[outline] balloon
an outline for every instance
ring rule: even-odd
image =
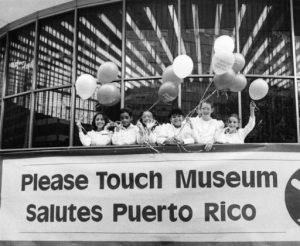
[[[233,70],[237,73],[244,67],[245,63],[245,59],[243,55],[239,53],[234,53],[234,57],[235,57],[234,63],[232,67]]]
[[[257,79],[251,83],[249,87],[249,93],[250,97],[254,100],[259,100],[266,96],[268,92],[269,88],[269,87],[265,80],[261,79]]]
[[[234,71],[231,68],[229,71],[223,74],[219,75],[215,75],[213,80],[215,85],[218,90],[229,89],[231,86],[236,75]]]
[[[87,74],[81,74],[77,79],[75,83],[76,93],[84,100],[90,98],[94,93],[97,86],[97,82],[95,78],[91,75]]]
[[[175,73],[174,74],[173,66],[171,65],[167,67],[163,73],[162,78],[163,82],[171,81],[172,82],[176,84],[177,85],[179,85],[182,81],[183,80],[178,77],[177,77]]]
[[[97,78],[99,82],[103,84],[112,82],[112,81],[117,79],[118,73],[118,68],[116,64],[112,62],[106,62],[101,65],[100,66],[97,72]]]
[[[247,81],[246,77],[242,74],[237,74],[234,78],[232,82],[230,87],[230,91],[234,92],[238,92],[243,90],[246,86],[247,85]]]
[[[224,51],[230,52],[232,53],[234,49],[235,46],[233,38],[227,35],[222,35],[215,40],[214,45],[214,50],[216,53]]]
[[[98,100],[100,104],[107,106],[112,106],[116,104],[120,101],[120,91],[115,85],[111,84],[105,84],[101,86],[97,93],[97,100]]]
[[[170,81],[168,81],[164,83],[160,86],[158,93],[159,99],[163,101],[164,102],[169,102],[174,100],[178,95],[178,85],[177,85]]]
[[[180,55],[176,57],[173,62],[173,70],[176,76],[182,79],[188,76],[192,73],[193,69],[193,62],[191,58],[189,56],[185,55]]]
[[[225,73],[230,69],[231,69],[234,63],[234,57],[233,53],[224,51],[223,52],[219,52],[214,54],[212,60],[212,68],[215,73],[219,75]]]

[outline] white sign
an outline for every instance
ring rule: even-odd
[[[141,154],[137,155],[43,157],[37,158],[3,159],[0,218],[0,240],[65,241],[153,241],[218,242],[277,241],[300,241],[300,153],[274,152],[252,152],[218,153]]]

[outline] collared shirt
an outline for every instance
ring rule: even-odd
[[[136,144],[137,142],[138,131],[139,131],[138,127],[132,124],[130,124],[127,128],[123,127],[118,131],[115,130],[115,131],[112,137],[112,144],[115,145],[127,145]]]
[[[92,130],[92,131],[87,132],[87,134],[82,133],[84,132],[79,132],[79,137],[82,144],[82,145],[87,146],[102,146],[111,144],[112,132],[105,130],[100,131],[96,131]]]
[[[220,143],[224,143],[235,144],[244,143],[244,141],[246,137],[253,129],[255,125],[255,117],[249,117],[249,120],[246,126],[243,128],[238,129],[237,132],[233,133],[226,133],[224,128],[216,135],[216,142]]]
[[[176,139],[181,140],[185,143],[183,144],[192,144],[195,142],[192,133],[192,131],[189,125],[184,123],[182,123],[182,127],[177,128],[173,125],[169,123],[168,123],[157,127],[157,133],[156,131],[157,139],[157,143],[159,144],[163,144],[165,140],[172,138],[178,138]]]
[[[191,118],[192,129],[196,143],[202,144],[213,143],[215,142],[215,136],[218,130],[224,127],[224,125],[223,121],[220,121],[215,119],[211,119],[207,121],[203,120],[202,117],[198,117]]]

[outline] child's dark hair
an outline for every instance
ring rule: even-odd
[[[183,117],[183,113],[181,109],[179,108],[175,108],[173,109],[172,109],[169,115],[169,117],[170,119],[172,115],[182,115]]]
[[[240,118],[239,118],[238,114],[234,113],[230,115],[227,117],[226,123],[227,122],[228,123],[229,122],[229,118],[233,117],[237,119],[238,121],[239,122],[240,122]]]
[[[103,118],[105,122],[105,126],[109,121],[109,120],[107,116],[103,113],[101,112],[99,112],[95,114],[92,121],[92,129],[96,131],[97,129],[97,127],[95,122],[96,118],[98,115],[102,115]],[[103,127],[104,129],[104,126]]]
[[[127,114],[131,117],[133,117],[132,111],[130,109],[126,108],[122,108],[121,110],[120,108],[120,115],[124,113],[129,113]]]

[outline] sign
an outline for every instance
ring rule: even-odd
[[[11,159],[4,159],[2,165],[2,176],[0,222],[0,241],[20,240],[25,241],[147,241],[207,242],[292,241],[300,241],[300,153],[291,152],[254,152],[245,152],[132,154],[128,155],[44,157]]]

